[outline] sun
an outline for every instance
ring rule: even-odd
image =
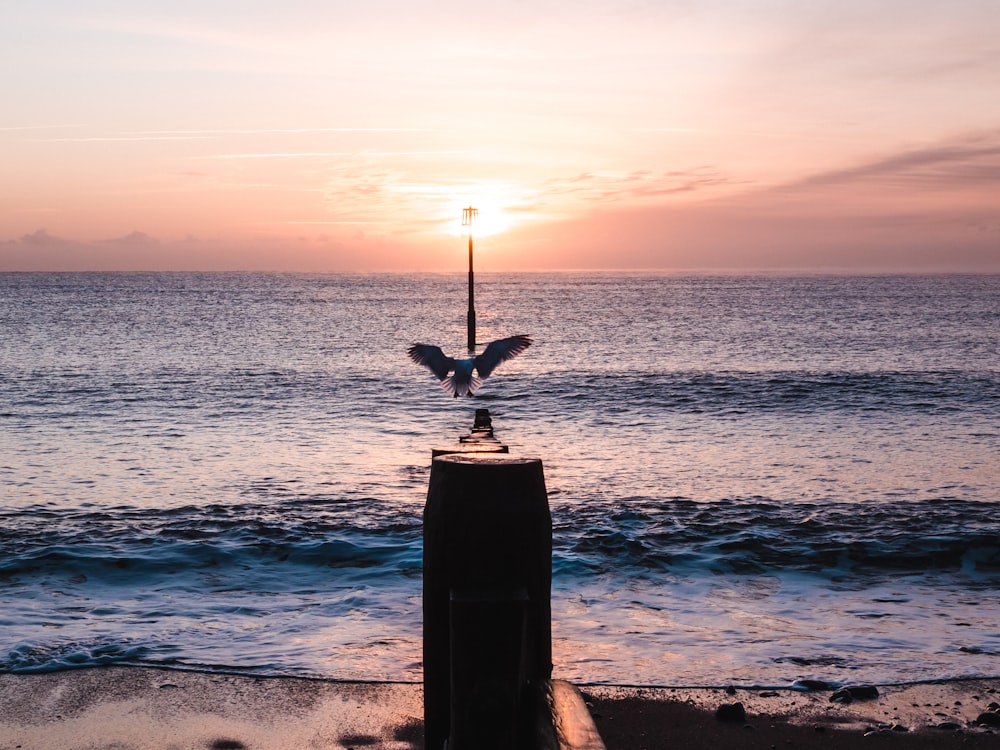
[[[518,226],[522,221],[511,208],[519,203],[512,187],[503,185],[486,185],[477,190],[470,190],[463,195],[456,195],[449,202],[449,232],[458,235],[467,236],[470,228],[462,225],[463,210],[469,206],[478,210],[472,228],[473,237],[485,237],[500,234]]]
[[[501,205],[488,201],[479,200],[478,204],[474,201],[469,205],[477,209],[476,216],[472,228],[473,235],[482,237],[498,234],[510,229],[513,223]],[[461,234],[469,233],[469,226],[463,226],[459,220]]]

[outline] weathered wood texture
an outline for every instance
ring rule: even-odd
[[[531,723],[528,691],[551,677],[551,522],[541,460],[458,453],[433,459],[424,522],[424,648],[425,734],[427,750],[441,750],[447,738],[449,750],[511,750],[522,747]]]

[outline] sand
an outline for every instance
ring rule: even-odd
[[[32,675],[0,675],[0,750],[290,750],[340,748],[422,749],[422,687],[416,684],[360,683],[235,675],[117,666]],[[974,680],[933,684],[879,687],[879,697],[846,705],[830,702],[831,691],[817,692],[664,688],[581,687],[607,750],[755,748],[852,748],[865,746],[915,748],[1000,748],[1000,727],[979,727],[977,718],[1000,700],[1000,680]],[[740,702],[746,710],[746,720],[726,722],[715,717],[719,705]]]
[[[773,690],[671,689],[586,687],[582,689],[597,728],[609,750],[729,748],[818,748],[839,749],[872,747],[919,748],[1000,748],[1000,726],[986,727],[977,725],[979,715],[988,711],[991,703],[1000,703],[1000,680],[970,680],[953,682],[878,687],[878,698],[844,704],[831,702],[832,691],[801,692],[793,690]],[[720,705],[742,703],[747,717],[742,721],[721,721],[715,716]]]
[[[190,750],[303,750],[309,748],[380,748],[406,750],[422,745],[422,688],[418,685],[347,683],[313,680],[265,678],[130,667],[107,667],[34,675],[0,675],[0,750]]]

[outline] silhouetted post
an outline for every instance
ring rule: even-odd
[[[468,281],[468,287],[467,342],[469,351],[474,351],[476,347],[476,318],[474,306],[474,283],[473,260],[473,226],[478,214],[478,209],[471,207],[463,209],[462,226],[469,226],[468,253],[469,260]]]
[[[508,446],[495,437],[489,410],[485,408],[477,408],[475,412],[475,420],[472,429],[469,434],[460,436],[457,444],[432,449],[432,457],[455,453],[509,453]]]
[[[541,459],[499,455],[458,453],[433,458],[424,518],[423,644],[425,736],[426,750],[442,750],[446,739],[448,750],[515,750],[524,746],[533,720],[532,696],[551,678],[551,523]]]

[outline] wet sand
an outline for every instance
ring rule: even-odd
[[[740,748],[769,750],[773,748],[823,748],[835,750],[872,746],[912,749],[1000,748],[1000,726],[983,727],[976,720],[994,704],[1000,703],[1000,680],[971,680],[965,681],[898,686],[878,686],[878,698],[841,703],[830,702],[835,691],[753,690],[634,688],[585,687],[581,689],[608,750],[658,750],[666,747],[700,749]],[[736,721],[723,721],[716,717],[720,706],[741,703],[747,718]]]
[[[146,668],[107,667],[34,675],[0,675],[0,750],[302,750],[306,748],[382,748],[403,750],[422,746],[423,728],[422,688],[415,684],[340,683],[329,681],[238,676]]]
[[[359,683],[217,674],[134,667],[104,667],[35,675],[0,675],[0,750],[300,750],[304,748],[377,748],[407,750],[422,748],[422,686],[415,684]],[[978,726],[977,719],[1000,701],[1000,679],[879,687],[879,697],[843,704],[830,702],[831,691],[748,690],[594,687],[581,688],[608,750],[640,750],[658,748],[854,748],[860,743],[905,748],[1000,748],[1000,727]],[[745,708],[746,719],[724,722],[715,715],[720,705],[738,703]]]

